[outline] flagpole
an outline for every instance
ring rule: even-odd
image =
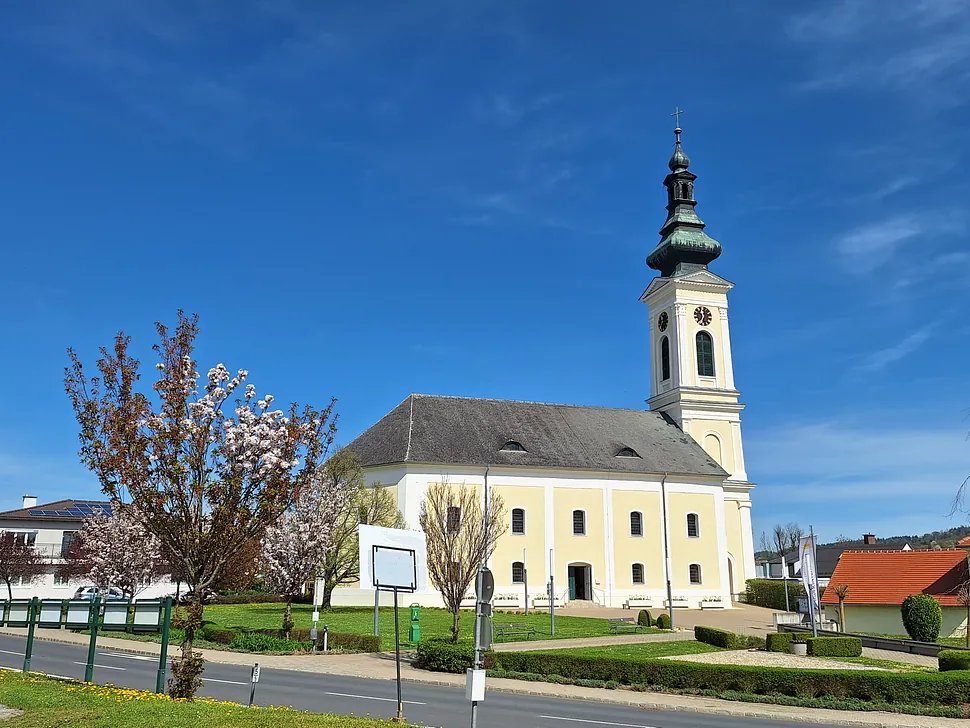
[[[822,623],[821,612],[821,606],[819,602],[818,591],[818,577],[816,551],[816,540],[814,534],[813,526],[810,523],[810,534],[812,546],[812,552],[813,572],[814,580],[812,596],[812,602],[816,604],[816,611],[818,618],[818,624],[820,628]],[[817,636],[817,630],[814,630],[815,635]]]

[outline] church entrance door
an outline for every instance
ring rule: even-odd
[[[568,565],[569,600],[589,600],[592,598],[590,573],[591,569],[590,565],[580,564]]]

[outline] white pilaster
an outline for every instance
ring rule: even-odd
[[[731,343],[729,332],[729,328],[727,306],[719,307],[719,315],[721,323],[721,341],[723,364],[722,368],[724,373],[724,386],[728,389],[735,389]]]
[[[730,604],[730,590],[727,569],[728,557],[725,506],[725,502],[723,489],[718,489],[715,494],[715,521],[718,559],[719,591],[724,604]]]
[[[678,354],[675,369],[675,386],[688,386],[696,384],[695,369],[692,364],[691,350],[689,346],[689,334],[687,322],[687,304],[677,303],[674,305],[675,317],[675,327],[674,331],[676,347]]]
[[[543,570],[546,575],[545,582],[548,583],[550,577],[549,562],[550,551],[555,548],[555,523],[554,492],[552,482],[545,482],[544,487],[544,553],[540,556],[544,566]]]
[[[751,500],[738,502],[741,524],[741,534],[743,555],[744,575],[744,580],[754,578],[755,574],[755,564],[754,555],[753,536],[750,512],[751,506]]]
[[[608,481],[604,484],[603,491],[604,532],[606,572],[603,585],[604,595],[604,602],[606,606],[612,606],[613,594],[615,583],[615,560],[612,504],[613,500],[613,483]]]

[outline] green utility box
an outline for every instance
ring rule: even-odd
[[[421,637],[420,618],[420,606],[416,604],[412,604],[410,607],[410,623],[408,637],[408,641],[413,644],[419,642]]]

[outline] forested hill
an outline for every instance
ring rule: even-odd
[[[882,538],[877,533],[877,543],[888,549],[899,549],[908,543],[912,549],[924,549],[933,548],[937,545],[941,548],[953,548],[958,540],[970,534],[970,526],[963,525],[944,530],[934,531],[920,535],[896,536]],[[834,543],[844,546],[864,545],[862,538],[856,539],[839,538]]]

